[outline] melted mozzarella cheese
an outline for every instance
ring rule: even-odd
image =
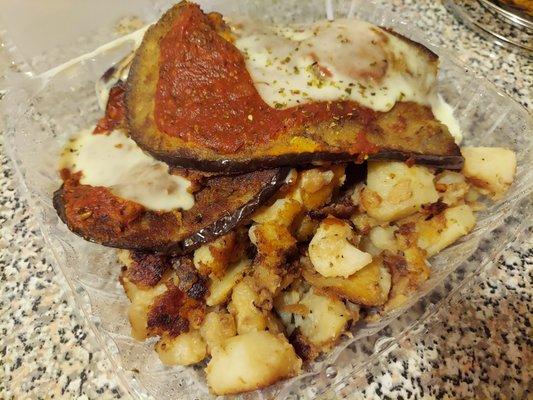
[[[463,137],[462,131],[458,122],[453,113],[453,108],[444,100],[440,94],[436,94],[438,95],[433,96],[430,101],[433,114],[437,120],[447,127],[450,133],[454,138],[456,143],[458,144],[462,141]]]
[[[60,164],[60,169],[67,168],[73,173],[82,172],[80,183],[86,185],[109,188],[112,193],[122,198],[136,202],[151,210],[168,211],[175,209],[189,210],[194,204],[194,197],[190,192],[191,182],[183,177],[170,174],[168,166],[164,163],[156,160],[143,152],[123,131],[116,130],[108,134],[92,134],[92,128],[83,131],[69,142],[61,157]]]
[[[389,111],[397,101],[403,100],[431,106],[436,118],[447,127],[458,145],[462,140],[462,132],[450,106],[434,90],[437,67],[428,62],[425,52],[403,40],[367,22],[351,19],[339,19],[332,21],[321,21],[306,25],[283,26],[266,24],[253,20],[243,20],[232,18],[229,22],[236,37],[234,44],[245,56],[247,68],[261,97],[272,107],[284,108],[316,101],[352,100],[377,111]],[[110,89],[119,79],[126,81],[133,58],[128,56],[117,64],[111,77],[102,77],[95,85],[101,109],[105,109]],[[136,48],[140,45],[144,29],[135,34]]]
[[[266,103],[275,108],[285,108],[316,101],[327,101],[350,100],[377,111],[388,112],[397,101],[411,101],[432,107],[438,119],[449,128],[456,141],[460,141],[460,131],[451,111],[434,90],[438,64],[429,60],[426,51],[367,22],[349,19],[316,22],[308,25],[280,26],[263,24],[257,21],[233,19],[229,21],[235,37],[235,45],[244,55],[247,68],[259,93]]]

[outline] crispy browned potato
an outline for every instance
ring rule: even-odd
[[[312,285],[316,287],[333,293],[357,304],[368,306],[379,306],[383,304],[387,301],[390,288],[390,274],[388,270],[382,263],[381,259],[377,257],[368,265],[347,278],[339,277],[325,277],[309,268],[304,269],[303,274],[304,279]]]

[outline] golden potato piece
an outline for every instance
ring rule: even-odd
[[[322,221],[310,243],[308,251],[310,260],[317,272],[326,277],[347,277],[362,269],[372,261],[371,255],[358,249],[354,243],[357,238],[350,225],[344,221],[330,216]]]
[[[264,331],[259,332],[252,332],[227,339],[221,346],[213,349],[212,358],[206,369],[207,381],[212,392],[217,395],[234,394],[263,388],[276,382],[297,375],[301,369],[302,362],[297,356],[293,348],[282,334],[274,334]]]
[[[247,277],[235,286],[232,293],[232,300],[228,307],[229,311],[234,315],[237,327],[237,331],[239,334],[243,334],[254,331],[261,331],[266,329],[267,323],[266,315],[257,305],[259,301],[258,293],[256,292],[251,278]]]
[[[419,220],[416,225],[418,236],[418,246],[427,252],[428,257],[435,255],[443,249],[449,246],[463,236],[469,233],[474,227],[476,222],[476,218],[470,206],[465,204],[450,208],[428,220]]]
[[[166,365],[189,365],[197,363],[203,360],[207,356],[206,344],[202,337],[198,331],[190,331],[174,337],[164,334],[154,347],[162,363]]]
[[[257,223],[274,223],[288,227],[302,210],[302,205],[294,199],[282,198],[275,201],[271,206],[265,207],[259,210],[252,216],[252,220]]]
[[[508,149],[495,147],[464,147],[460,150],[465,160],[464,162],[463,173],[471,183],[496,200],[501,198],[513,182],[516,170],[516,156],[514,152]]]
[[[225,312],[211,312],[206,315],[203,325],[200,329],[200,333],[207,344],[209,352],[211,352],[213,348],[219,346],[227,339],[236,335],[237,334],[235,321],[232,315],[224,311]]]
[[[248,259],[242,259],[242,260],[234,264],[228,268],[224,276],[220,279],[212,277],[209,289],[210,294],[205,303],[209,306],[213,306],[221,304],[225,302],[229,296],[233,288],[242,278],[247,268],[251,265],[251,261]]]
[[[368,215],[381,221],[393,221],[418,212],[423,204],[436,202],[439,197],[433,181],[434,175],[428,168],[421,166],[409,166],[402,162],[368,162],[367,187],[361,192],[361,204]]]
[[[308,309],[308,314],[295,314],[295,325],[299,328],[301,333],[310,342],[320,350],[324,350],[328,349],[333,345],[344,331],[348,323],[352,318],[352,314],[341,300],[332,296],[326,296],[315,293],[315,289],[310,289],[303,297],[298,304]]]
[[[387,268],[382,264],[380,257],[376,258],[368,265],[354,274],[346,278],[338,277],[331,277],[327,278],[306,268],[303,272],[304,279],[313,286],[329,291],[355,303],[367,306],[378,306],[384,304],[387,300],[390,287],[390,274]]]

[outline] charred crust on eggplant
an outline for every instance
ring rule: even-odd
[[[319,165],[324,162],[338,163],[353,162],[358,162],[358,156],[353,154],[340,152],[339,153],[315,152],[289,153],[277,156],[268,156],[244,161],[236,161],[227,159],[213,160],[199,159],[186,151],[172,155],[151,150],[138,143],[138,145],[157,159],[171,165],[175,164],[188,169],[204,171],[209,173],[224,174],[237,174],[243,171],[250,171],[294,165],[304,168]],[[411,159],[417,164],[452,170],[462,170],[464,159],[460,154],[447,156],[442,156],[390,150],[368,155],[367,159],[373,161],[404,161]]]
[[[53,204],[61,220],[75,233],[90,241],[112,247],[141,251],[177,255],[189,253],[201,245],[225,234],[246,221],[248,217],[283,185],[289,169],[284,168],[274,170],[260,171],[242,175],[217,177],[209,179],[203,189],[195,193],[195,205],[188,211],[160,212],[147,210],[136,203],[127,201],[115,196],[106,188],[86,186],[69,179],[54,193]],[[197,214],[203,214],[200,222],[197,218]]]
[[[427,55],[429,59],[430,59],[435,62],[439,61],[439,56],[427,47],[426,46],[407,37],[406,37],[390,28],[381,26],[381,30],[382,29],[386,31],[390,34],[406,42],[415,47]]]

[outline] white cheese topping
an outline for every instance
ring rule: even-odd
[[[236,38],[234,45],[244,54],[247,68],[261,97],[272,107],[281,109],[311,102],[347,100],[353,101],[377,111],[388,112],[397,101],[411,101],[434,107],[435,116],[449,128],[456,141],[460,141],[460,131],[451,111],[443,101],[437,97],[434,88],[438,66],[436,62],[432,62],[424,50],[369,23],[352,19],[339,19],[332,21],[321,21],[306,25],[281,26],[269,25],[257,21],[230,19],[230,24]]]
[[[82,172],[80,183],[85,185],[105,187],[110,189],[112,193],[124,199],[136,202],[151,210],[168,211],[175,209],[189,210],[194,204],[194,197],[189,191],[192,183],[183,177],[170,174],[168,166],[146,154],[122,130],[115,130],[108,134],[92,134],[92,128],[82,131],[70,141],[62,154],[60,162],[60,168],[66,168],[74,173]]]
[[[436,94],[438,95],[432,97],[430,101],[433,114],[434,114],[435,118],[447,127],[450,133],[454,138],[457,144],[461,143],[463,136],[459,123],[455,117],[453,113],[453,108],[444,100],[440,94]]]
[[[339,19],[332,21],[319,21],[311,24],[287,26],[271,25],[248,19],[226,18],[236,37],[235,45],[245,56],[247,68],[258,91],[265,102],[275,108],[284,108],[317,101],[351,100],[377,111],[389,111],[397,101],[412,101],[431,107],[436,119],[448,127],[457,144],[462,141],[462,133],[451,107],[434,91],[437,69],[436,64],[430,63],[425,52],[417,47],[367,22],[353,19]],[[100,106],[104,110],[110,89],[119,79],[126,80],[133,57],[129,56],[115,65],[115,72],[112,77],[102,78],[97,82],[96,90]],[[140,31],[135,37],[137,48],[145,31]]]

